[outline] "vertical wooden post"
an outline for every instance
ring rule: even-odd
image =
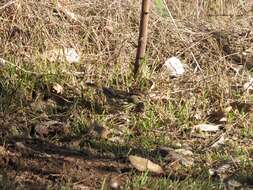
[[[139,71],[140,65],[145,55],[147,40],[148,28],[148,24],[149,14],[150,4],[151,0],[142,0],[142,6],[140,24],[139,33],[138,46],[136,54],[136,57],[134,65],[134,77],[136,78]]]

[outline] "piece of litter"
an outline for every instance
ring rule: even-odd
[[[198,125],[197,125],[193,127],[193,131],[200,130],[198,131],[209,132],[216,132],[220,130],[222,125],[218,124],[220,125],[210,124],[200,124]]]
[[[47,51],[43,54],[43,58],[46,59],[51,62],[60,61],[67,61],[69,63],[78,63],[80,60],[80,56],[74,48],[66,48],[62,49],[55,49]]]
[[[64,49],[64,54],[66,58],[66,60],[70,63],[76,63],[80,61],[80,57],[76,50],[73,48],[66,48],[68,49]]]
[[[184,66],[181,62],[177,57],[172,57],[166,60],[164,65],[163,66],[169,73],[170,75],[175,77],[184,74],[185,71]]]

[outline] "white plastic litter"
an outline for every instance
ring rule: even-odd
[[[43,54],[43,57],[51,62],[58,61],[67,61],[69,63],[78,63],[80,60],[80,56],[74,48],[65,48],[63,49],[55,49],[47,51]]]
[[[70,63],[76,63],[80,61],[80,57],[76,50],[73,48],[67,48],[69,49],[64,49],[64,53],[67,61]]]
[[[193,127],[193,131],[197,131],[195,130],[199,131],[197,130],[204,132],[216,132],[220,130],[222,125],[218,124],[220,125],[210,124],[200,124],[198,125],[197,125]]]
[[[176,77],[174,76],[179,76],[184,74],[185,70],[184,66],[178,58],[173,56],[173,57],[170,58],[166,60],[164,65],[163,66],[169,73],[170,75]]]

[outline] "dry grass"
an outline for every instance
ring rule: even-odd
[[[147,56],[142,68],[142,76],[135,81],[132,76],[132,64],[134,60],[137,42],[140,5],[139,1],[129,0],[116,0],[48,1],[21,0],[11,1],[0,1],[0,58],[7,60],[5,66],[0,69],[0,109],[4,115],[18,110],[29,120],[40,122],[42,115],[68,123],[72,133],[76,134],[84,131],[92,122],[97,121],[111,129],[115,141],[128,144],[134,147],[139,146],[149,149],[163,145],[186,144],[197,152],[207,147],[212,139],[193,137],[190,131],[195,124],[207,122],[217,122],[217,117],[224,115],[228,120],[223,124],[230,139],[225,150],[202,152],[195,157],[201,164],[186,172],[190,177],[189,181],[177,182],[173,186],[184,190],[184,185],[193,189],[203,188],[207,184],[198,181],[192,186],[193,176],[204,168],[213,164],[217,161],[232,157],[252,160],[252,149],[253,95],[242,88],[252,75],[253,61],[252,33],[253,18],[252,1],[225,1],[221,0],[209,1],[179,1],[167,0],[167,6],[162,6],[161,1],[152,7],[149,30]],[[56,62],[52,63],[42,57],[43,53],[54,48],[69,48],[74,48],[81,54],[81,61],[77,64],[69,64],[65,62]],[[187,72],[184,76],[174,79],[169,78],[161,69],[165,60],[172,56],[177,56],[187,67]],[[138,188],[147,186],[155,189],[154,184],[167,184],[163,181],[154,182],[145,176],[137,176],[133,186]],[[57,99],[51,90],[56,82],[64,87],[64,93]],[[21,134],[26,134],[30,129],[28,124],[28,129],[18,128]],[[248,164],[244,167],[242,162],[242,168],[249,172],[252,165]],[[133,95],[137,95],[140,100],[136,102],[131,99]],[[37,108],[40,102],[44,105],[38,113]],[[53,105],[43,100],[53,100]],[[77,76],[77,71],[83,74]],[[233,151],[234,147],[241,147]]]

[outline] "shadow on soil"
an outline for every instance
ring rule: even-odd
[[[103,180],[111,176],[120,175],[129,176],[131,174],[132,168],[128,163],[127,156],[131,149],[131,154],[149,157],[151,159],[157,156],[157,151],[149,151],[142,148],[135,148],[127,146],[122,146],[115,144],[99,141],[92,141],[86,140],[82,148],[71,148],[64,144],[58,145],[43,139],[31,138],[11,137],[1,141],[0,144],[2,148],[0,162],[1,177],[0,182],[5,189],[15,189],[20,186],[25,189],[46,189],[49,187],[58,188],[62,185],[72,184],[84,184],[91,189],[98,189],[102,186]],[[169,176],[169,178],[173,180],[183,180],[185,177]]]
[[[0,129],[0,189],[49,189],[47,188],[58,189],[64,186],[74,187],[77,184],[83,184],[89,189],[99,189],[105,180],[112,176],[123,175],[131,177],[132,167],[129,165],[127,157],[129,153],[154,160],[157,156],[157,152],[145,149],[141,147],[136,148],[126,145],[121,145],[102,140],[92,140],[88,137],[67,137],[60,140],[46,140],[50,138],[26,138],[18,136],[12,136],[9,124]],[[102,88],[102,94],[104,94],[109,102],[113,99],[118,100],[122,100],[136,104],[136,107],[142,107],[136,111],[142,113],[144,104],[135,100],[131,93],[120,92],[110,88]],[[82,105],[85,109],[94,111],[98,114],[104,113],[103,106],[98,103],[94,103],[88,100],[78,100],[78,104]],[[50,94],[48,98],[52,99],[61,106],[66,108],[68,111],[76,100],[68,100],[66,104],[66,98]],[[9,117],[18,127],[23,124],[18,121],[13,121],[13,118],[17,118],[16,113]],[[180,180],[184,178],[169,175],[169,179]],[[29,127],[28,131],[32,130],[31,125],[27,124],[21,128]],[[31,116],[25,116],[28,123]],[[3,114],[3,122],[5,123],[6,115]],[[47,99],[42,99],[45,106]],[[116,103],[118,110],[120,104]]]

